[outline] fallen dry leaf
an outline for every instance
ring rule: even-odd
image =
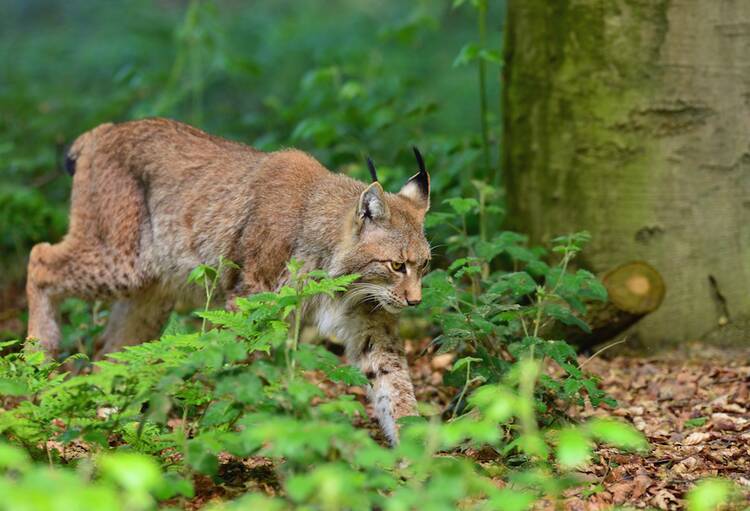
[[[447,369],[452,363],[456,355],[452,353],[443,353],[445,354],[436,355],[432,357],[431,364],[432,368],[437,370],[442,369]]]
[[[702,444],[706,442],[712,438],[712,433],[708,432],[694,432],[689,435],[682,441],[683,445],[697,445]]]
[[[626,502],[627,498],[631,493],[633,489],[633,481],[624,481],[622,482],[614,483],[608,487],[608,491],[612,493],[612,499],[615,504],[621,504]]]
[[[748,420],[740,417],[734,417],[724,413],[713,413],[710,422],[714,430],[725,431],[742,431],[748,423]]]
[[[651,503],[660,509],[665,510],[673,509],[674,504],[677,504],[679,501],[671,491],[664,489],[662,489],[652,498]]]
[[[631,495],[631,500],[636,500],[640,498],[648,489],[653,483],[653,480],[646,475],[642,474],[636,476],[633,482],[633,487]]]

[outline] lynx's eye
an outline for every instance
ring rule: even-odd
[[[405,264],[401,262],[392,261],[391,260],[389,264],[391,269],[395,272],[405,273],[406,272],[406,268]]]

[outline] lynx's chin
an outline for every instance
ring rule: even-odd
[[[392,314],[397,314],[401,312],[401,310],[405,307],[395,305],[389,302],[382,301],[381,303],[384,310]]]

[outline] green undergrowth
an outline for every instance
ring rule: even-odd
[[[195,314],[206,323],[196,332],[171,335],[114,353],[80,374],[69,375],[64,368],[85,362],[83,355],[70,356],[64,364],[49,361],[33,346],[0,357],[0,510],[116,509],[145,510],[161,507],[181,508],[196,495],[197,476],[208,476],[218,488],[230,484],[227,466],[252,457],[266,461],[277,489],[272,496],[253,489],[236,490],[237,498],[211,502],[211,509],[430,510],[477,509],[524,510],[543,499],[561,504],[564,491],[583,485],[576,473],[595,459],[595,446],[600,442],[627,451],[648,452],[647,440],[630,425],[603,417],[580,423],[568,419],[561,410],[584,402],[615,405],[577,363],[574,350],[562,341],[542,339],[546,324],[557,321],[579,324],[587,300],[604,298],[601,286],[590,274],[570,270],[570,263],[587,239],[581,234],[559,238],[550,250],[559,256],[555,263],[540,249],[527,248],[523,238],[508,232],[486,241],[458,233],[451,246],[466,253],[446,270],[435,270],[426,278],[425,304],[444,332],[435,343],[459,355],[445,382],[456,386],[456,397],[447,411],[425,407],[424,416],[402,419],[400,444],[386,447],[357,425],[367,416],[364,406],[350,394],[325,394],[319,382],[367,385],[365,376],[319,345],[300,343],[301,322],[296,312],[316,295],[334,296],[343,292],[358,276],[331,278],[321,271],[301,273],[302,264],[290,262],[291,284],[274,293],[263,293],[237,300],[237,311],[201,310]],[[700,502],[723,502],[732,488],[723,481],[708,481],[689,494],[690,509],[709,509]],[[190,277],[203,288],[209,304],[222,269],[232,264],[223,260],[217,269],[202,265]],[[480,205],[470,201],[449,203],[454,211],[443,218],[458,223]],[[516,271],[494,270],[495,257],[509,257]],[[492,454],[480,463],[464,454],[469,448]],[[560,365],[562,371],[549,371],[550,363]]]
[[[280,489],[280,497],[251,492],[234,501],[221,504],[219,508],[306,509],[524,509],[540,498],[559,498],[564,490],[577,484],[572,471],[590,460],[595,442],[602,441],[630,451],[648,449],[642,435],[623,423],[599,419],[581,425],[559,421],[545,425],[538,419],[546,413],[540,348],[533,354],[531,347],[504,371],[462,392],[462,411],[444,422],[438,415],[403,420],[400,445],[392,448],[380,444],[352,421],[366,415],[363,405],[351,395],[326,396],[313,377],[354,385],[366,385],[366,378],[355,368],[341,365],[338,358],[319,345],[299,344],[300,326],[294,314],[313,295],[341,293],[357,276],[330,278],[318,271],[301,275],[299,264],[291,263],[292,284],[275,293],[264,293],[237,301],[238,312],[206,311],[196,313],[210,323],[205,331],[164,337],[111,354],[108,360],[94,363],[94,372],[70,376],[31,348],[0,358],[0,391],[4,397],[0,420],[0,509],[65,509],[68,502],[85,503],[88,509],[153,509],[163,500],[176,507],[194,495],[194,475],[203,474],[222,484],[220,456],[271,458]],[[469,447],[494,449],[497,460],[482,465],[460,454]],[[209,292],[219,272],[205,268],[192,276]],[[480,367],[479,361],[460,359],[455,368]]]
[[[535,395],[540,421],[544,424],[553,424],[569,404],[583,405],[587,399],[595,407],[604,404],[614,407],[618,404],[600,389],[596,378],[582,370],[578,363],[576,350],[563,339],[555,338],[555,325],[565,325],[591,331],[584,320],[588,302],[607,300],[607,291],[594,274],[582,269],[573,270],[574,260],[591,237],[585,232],[555,238],[549,248],[530,247],[526,236],[511,231],[501,231],[489,236],[481,227],[478,234],[472,234],[466,226],[474,224],[484,225],[490,215],[502,215],[501,209],[486,205],[497,192],[486,184],[477,182],[478,198],[454,198],[445,200],[446,210],[432,213],[428,220],[428,227],[438,226],[449,233],[446,253],[449,263],[445,269],[438,269],[426,276],[422,308],[440,327],[441,334],[434,339],[439,352],[456,352],[462,355],[446,377],[446,383],[463,389],[454,405],[459,411],[464,403],[461,397],[469,387],[501,382],[520,360],[528,359],[554,362],[564,374],[561,378],[541,373]]]

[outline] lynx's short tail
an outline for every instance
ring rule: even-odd
[[[74,176],[76,169],[76,163],[80,156],[85,151],[93,151],[96,144],[96,138],[101,134],[107,131],[114,126],[113,123],[104,123],[80,135],[70,146],[66,153],[64,163],[64,169],[70,176]]]

